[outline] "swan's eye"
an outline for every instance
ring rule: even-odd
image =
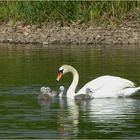
[[[59,69],[59,73],[63,73],[63,71],[64,69],[60,70]]]

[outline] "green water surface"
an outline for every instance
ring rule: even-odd
[[[0,44],[0,138],[44,138],[48,139],[59,138],[67,138],[104,139],[126,138],[133,139],[140,139],[140,94],[133,98],[113,99],[96,99],[89,101],[76,102],[69,99],[61,99],[57,98],[49,102],[38,102],[37,98],[41,86],[49,86],[54,90],[58,90],[59,86],[63,85],[68,88],[72,79],[71,74],[65,75],[60,82],[56,82],[56,78],[58,69],[62,64],[68,64],[73,66],[79,71],[80,79],[77,89],[78,90],[87,82],[101,75],[113,75],[129,79],[139,85],[140,85],[140,46],[98,46],[93,45],[89,46],[76,46],[65,45],[61,46],[54,45],[50,46],[32,45],[20,45]]]

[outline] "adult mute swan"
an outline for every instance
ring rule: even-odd
[[[93,98],[98,98],[115,97],[113,98],[121,97],[125,97],[130,96],[140,91],[140,87],[135,87],[135,83],[132,82],[132,81],[118,77],[114,76],[110,76],[106,75],[107,76],[101,76],[91,81],[86,84],[76,93],[75,92],[77,86],[79,81],[79,75],[76,69],[73,67],[69,65],[62,65],[59,69],[57,79],[58,82],[61,79],[62,75],[66,74],[67,73],[72,73],[73,77],[73,80],[69,88],[68,89],[67,93],[67,97],[74,98],[75,98],[75,96],[85,93],[86,95],[86,89],[88,88],[93,92],[91,93]]]

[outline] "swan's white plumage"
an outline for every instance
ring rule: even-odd
[[[76,69],[69,65],[63,65],[58,69],[62,71],[63,69],[63,74],[70,72],[73,74],[73,81],[69,88],[67,92],[67,97],[74,98],[75,95],[80,94],[86,93],[85,92],[87,88],[91,88],[89,89],[93,92],[92,93],[93,98],[97,98],[114,97],[125,97],[130,96],[134,94],[139,91],[140,91],[140,87],[135,87],[135,83],[132,82],[132,81],[125,79],[119,77],[106,75],[107,76],[101,76],[91,81],[86,84],[76,93],[75,94],[75,90],[77,86],[79,80],[79,76],[77,71],[76,70]]]
[[[130,88],[134,89],[135,85],[134,83],[126,79],[120,78],[121,77],[109,76],[102,76],[100,77],[99,77],[91,81],[84,85],[84,87],[80,89],[77,93],[78,94],[82,93],[84,92],[86,88],[90,88],[93,93],[94,98],[99,97],[114,97],[118,96],[117,93],[118,93],[127,88],[127,89],[129,88],[130,90]],[[125,92],[124,90],[123,94]]]

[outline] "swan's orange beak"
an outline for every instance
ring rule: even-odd
[[[61,72],[59,72],[57,76],[57,81],[59,81],[62,77],[63,73]]]

